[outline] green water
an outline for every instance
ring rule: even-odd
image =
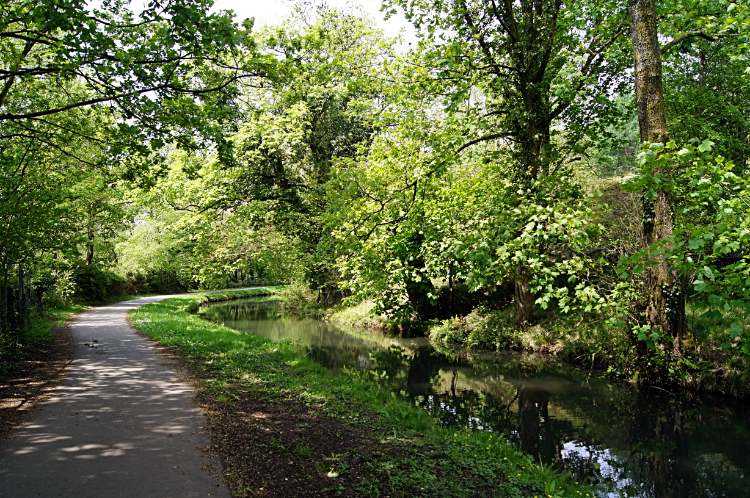
[[[261,335],[274,341],[291,340],[307,355],[330,369],[346,375],[368,377],[427,410],[445,426],[503,432],[511,442],[538,460],[567,469],[580,481],[586,479],[605,486],[601,496],[619,496],[665,498],[712,497],[750,497],[750,405],[735,400],[610,383],[596,375],[564,365],[555,365],[535,355],[511,353],[478,353],[437,347],[422,339],[396,339],[375,337],[316,321],[280,317],[274,302],[248,300],[214,305],[201,310],[200,316],[240,331]]]

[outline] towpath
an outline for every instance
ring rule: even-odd
[[[75,357],[59,387],[32,420],[18,428],[0,447],[0,498],[57,497],[74,498],[148,498],[230,497],[227,486],[213,478],[209,468],[221,474],[221,464],[217,459],[206,456],[200,449],[209,446],[209,439],[202,431],[203,417],[198,407],[190,403],[192,388],[167,367],[151,345],[136,335],[126,321],[127,312],[136,307],[170,297],[160,296],[127,301],[85,311],[72,325],[72,334],[75,345]]]

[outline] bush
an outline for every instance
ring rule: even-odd
[[[288,314],[304,317],[310,317],[321,318],[324,314],[323,308],[317,301],[317,294],[307,286],[301,283],[296,283],[286,287],[279,294],[281,311]]]
[[[129,295],[138,295],[142,294],[147,293],[149,289],[149,285],[147,280],[145,276],[141,273],[133,274],[132,272],[128,272],[125,277],[125,293]]]
[[[124,276],[123,294],[130,295],[137,295],[149,293],[162,294],[169,294],[186,292],[188,287],[181,282],[175,274],[167,272],[155,272],[137,273],[129,272]]]
[[[458,344],[473,348],[500,350],[505,349],[519,345],[519,331],[516,326],[512,313],[506,310],[494,310],[483,306],[479,306],[466,316],[447,319],[438,322],[430,328],[429,335],[430,339],[437,342]]]
[[[73,280],[75,284],[75,296],[84,299],[92,301],[102,301],[108,297],[124,295],[126,287],[126,280],[112,272],[107,270],[103,270],[97,266],[94,265],[78,266],[73,273]]]

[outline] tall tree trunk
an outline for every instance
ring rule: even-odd
[[[527,270],[521,268],[520,273],[520,279],[515,283],[517,310],[517,319],[516,321],[519,326],[527,325],[534,322],[534,296],[530,289],[530,277]]]
[[[549,173],[549,143],[550,131],[549,126],[545,124],[545,115],[534,115],[534,109],[544,108],[544,101],[539,93],[534,91],[523,92],[527,99],[526,108],[532,116],[528,121],[517,126],[517,131],[519,146],[517,161],[526,167],[520,170],[518,180],[523,183],[527,183],[526,188],[534,188],[533,182]],[[530,286],[531,275],[528,269],[521,265],[517,271],[515,286],[517,311],[517,326],[523,326],[535,323],[534,308],[535,297]]]
[[[94,244],[95,234],[93,228],[89,228],[87,233],[89,242],[87,246],[86,263],[87,266],[93,264],[94,252]]]
[[[667,143],[668,135],[663,89],[661,52],[658,40],[655,0],[629,0],[628,4],[633,48],[637,107],[642,142]],[[682,281],[675,271],[670,271],[669,265],[662,256],[657,256],[656,265],[648,269],[645,280],[647,299],[645,306],[645,320],[649,324],[674,338],[674,347],[677,352],[681,347],[685,326],[685,299]],[[660,188],[654,201],[644,200],[644,241],[647,247],[670,238],[673,232],[671,200],[669,193]]]
[[[644,141],[666,143],[668,135],[665,106],[663,94],[662,67],[661,53],[657,35],[657,26],[655,6],[655,0],[629,0],[628,7],[629,11],[633,49],[637,106],[641,138]]]

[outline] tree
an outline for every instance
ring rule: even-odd
[[[650,174],[655,177],[664,176],[663,185],[647,191],[644,197],[644,216],[643,233],[645,246],[654,250],[653,262],[646,271],[644,280],[645,300],[643,313],[646,324],[674,339],[674,350],[680,351],[686,329],[685,307],[686,299],[686,279],[664,257],[664,246],[670,244],[674,230],[673,217],[673,203],[669,189],[669,171],[659,169],[657,162],[657,167]],[[654,0],[629,0],[628,4],[633,52],[636,97],[641,139],[645,143],[666,145],[669,139],[663,85],[662,56],[679,43],[692,38],[700,38],[715,41],[727,33],[712,35],[703,30],[689,30],[680,32],[681,22],[675,23],[667,33],[672,34],[674,38],[662,47],[659,43],[657,7]],[[731,20],[719,28],[725,30],[731,29],[736,25]],[[710,2],[697,5],[711,10],[718,6]],[[676,21],[685,21],[679,17]]]
[[[241,44],[247,46],[247,31],[239,30],[227,14],[207,14],[210,3],[204,0],[184,0],[164,3],[152,2],[136,17],[122,1],[108,1],[91,10],[82,0],[44,1],[15,0],[5,4],[0,14],[0,50],[4,54],[0,96],[0,118],[7,134],[15,122],[39,119],[73,109],[101,103],[112,103],[118,107],[124,118],[133,120],[127,128],[131,130],[138,124],[140,137],[152,136],[175,124],[199,125],[190,112],[200,108],[200,102],[192,99],[206,99],[238,79],[254,75],[256,68],[231,66],[228,62]],[[46,101],[47,89],[58,95],[72,83],[85,85],[86,92],[66,94],[64,99]]]
[[[628,6],[629,10],[635,74],[636,100],[642,142],[666,144],[668,137],[662,78],[662,62],[657,30],[656,8],[653,0],[629,0]],[[679,275],[662,256],[657,256],[657,263],[649,268],[645,276],[646,303],[644,313],[646,322],[653,327],[659,327],[663,332],[676,339],[674,347],[679,348],[685,329],[685,286]],[[669,240],[673,234],[672,207],[669,192],[663,188],[655,190],[655,199],[644,198],[644,244],[649,247],[658,242]],[[674,310],[672,315],[668,314],[670,310]]]
[[[209,2],[202,0],[151,3],[137,16],[127,9],[127,1],[106,1],[90,10],[82,0],[43,1],[13,0],[0,7],[0,163],[2,195],[0,250],[21,257],[44,249],[59,249],[75,241],[65,233],[79,232],[81,220],[73,205],[87,194],[77,183],[109,183],[113,174],[132,180],[149,176],[144,169],[166,140],[176,141],[188,148],[218,143],[217,151],[226,151],[222,121],[231,114],[232,84],[242,78],[256,77],[264,60],[253,48],[248,29],[238,29],[227,14],[208,14]],[[236,57],[242,47],[244,57]]]
[[[0,140],[0,252],[19,258],[25,257],[39,250],[62,250],[76,245],[79,232],[77,201],[86,195],[83,189],[76,187],[90,176],[98,177],[104,161],[104,135],[99,130],[107,128],[112,122],[104,113],[93,109],[74,109],[67,113],[48,117],[45,123],[18,127],[17,132]]]
[[[372,122],[381,83],[373,72],[376,62],[390,51],[390,43],[365,20],[354,13],[321,8],[312,13],[299,11],[277,28],[267,28],[259,33],[258,45],[273,53],[279,62],[279,69],[272,78],[266,78],[255,88],[246,89],[242,98],[248,103],[243,109],[244,119],[233,139],[237,163],[237,181],[227,205],[251,202],[261,203],[269,214],[274,227],[288,239],[298,241],[306,255],[306,278],[314,289],[336,288],[337,275],[324,253],[317,251],[323,230],[322,216],[326,209],[326,185],[337,160],[354,157],[359,146],[368,142],[373,131]]]
[[[200,270],[201,274],[250,275],[282,281],[305,278],[313,288],[336,289],[337,274],[326,254],[317,248],[323,233],[322,218],[327,208],[327,183],[338,160],[354,156],[359,147],[368,142],[372,133],[380,82],[373,74],[376,62],[388,53],[391,45],[368,22],[353,13],[321,8],[313,12],[298,11],[279,27],[267,27],[257,32],[254,44],[275,61],[269,75],[238,86],[232,134],[230,138],[232,157],[224,162],[218,149],[190,154],[171,154],[165,174],[152,189],[154,206],[165,202],[176,209],[186,211],[185,225],[191,224],[195,251],[207,257],[209,268]],[[269,256],[274,250],[280,254],[276,261]]]
[[[600,126],[606,119],[609,98],[606,91],[619,84],[618,71],[622,63],[613,49],[627,32],[626,11],[620,3],[607,1],[579,2],[567,6],[558,0],[525,0],[518,2],[489,2],[458,0],[443,2],[395,0],[387,4],[402,7],[423,36],[422,47],[425,51],[426,79],[431,77],[437,94],[447,95],[445,108],[450,111],[466,105],[475,120],[474,131],[466,135],[455,151],[462,151],[479,143],[501,139],[511,152],[514,162],[512,176],[522,189],[535,189],[534,185],[580,151],[580,141],[591,125]],[[528,264],[520,262],[511,275],[517,287],[518,324],[533,322],[536,297],[532,289],[535,276]]]
[[[664,85],[667,122],[672,140],[676,143],[685,144],[692,138],[708,139],[715,143],[715,153],[732,161],[740,168],[746,168],[746,162],[750,155],[750,104],[745,97],[750,94],[750,82],[746,76],[747,60],[736,56],[741,50],[738,41],[731,36],[714,42],[699,38],[685,40],[683,44],[668,52],[664,58]]]
[[[544,308],[569,290],[578,302],[583,296],[583,281],[579,279],[569,289],[559,282],[580,278],[588,227],[581,192],[563,167],[528,184],[519,186],[512,154],[501,140],[484,141],[462,151],[467,135],[476,131],[474,112],[461,109],[446,113],[436,105],[432,87],[425,89],[414,83],[414,73],[422,70],[409,59],[389,64],[394,83],[388,90],[387,104],[379,115],[371,143],[353,160],[341,161],[332,178],[327,219],[346,286],[356,297],[375,299],[377,312],[386,314],[397,322],[410,322],[465,314],[482,298],[479,293],[496,294],[500,282],[515,274],[521,263],[533,269],[532,292],[536,294],[536,304]]]

